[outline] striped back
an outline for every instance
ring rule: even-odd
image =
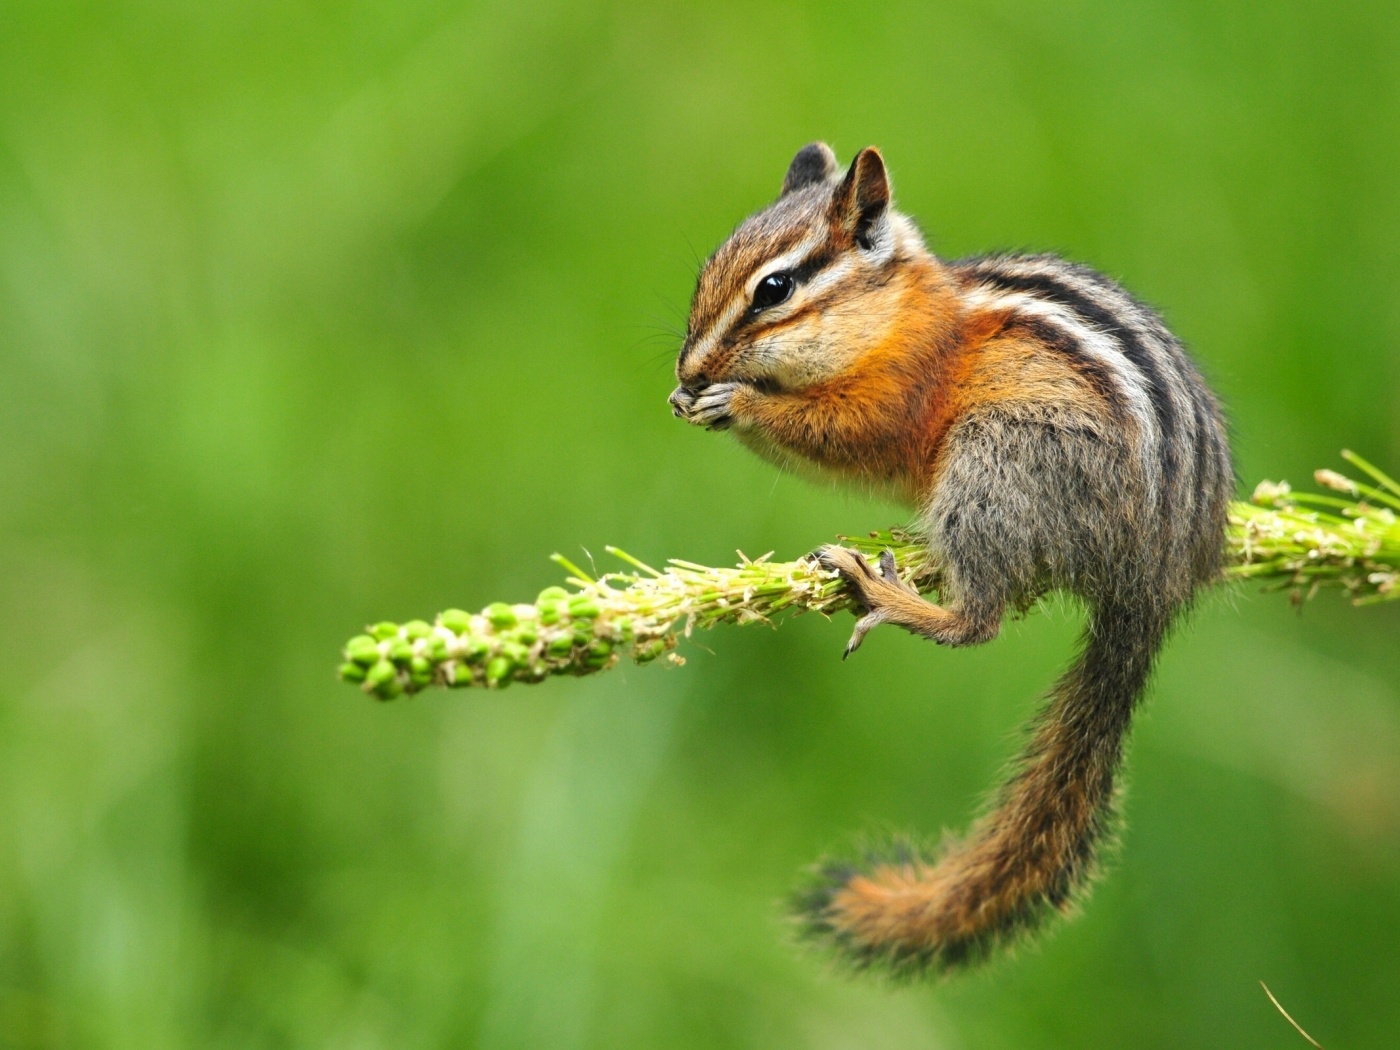
[[[1219,570],[1221,532],[1234,479],[1220,407],[1185,350],[1156,313],[1103,274],[1052,255],[997,254],[952,263],[952,269],[968,287],[968,306],[1006,310],[1034,326],[1048,350],[1068,355],[1095,384],[1111,386],[1110,401],[1126,408],[1132,422],[1147,501],[1165,558],[1164,576],[1170,580],[1183,567],[1192,583],[1206,582]]]

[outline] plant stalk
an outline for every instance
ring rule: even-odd
[[[783,562],[743,556],[734,567],[709,567],[673,558],[659,571],[621,550],[606,548],[627,567],[593,578],[558,553],[552,559],[567,572],[567,587],[548,587],[530,603],[495,603],[476,613],[451,608],[429,621],[381,622],[347,642],[339,676],[384,701],[432,686],[504,688],[514,682],[539,682],[556,675],[589,675],[608,669],[626,655],[640,665],[662,658],[677,665],[685,661],[675,650],[679,637],[720,624],[773,623],[781,613],[815,612],[827,616],[857,604],[837,573],[822,569],[812,557]],[[1400,484],[1358,456],[1346,451],[1342,456],[1370,480],[1362,483],[1326,469],[1313,476],[1326,493],[1296,493],[1285,483],[1261,482],[1250,501],[1230,504],[1225,579],[1258,582],[1303,602],[1324,587],[1341,588],[1357,606],[1400,599]],[[886,549],[893,553],[900,576],[925,593],[938,590],[938,568],[927,548],[905,530],[893,529],[839,539],[874,561]]]

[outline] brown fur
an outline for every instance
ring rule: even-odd
[[[1004,613],[1056,588],[1081,596],[1091,609],[1082,654],[1054,688],[1015,774],[968,838],[935,856],[901,845],[855,863],[827,863],[798,902],[806,928],[859,964],[884,963],[901,972],[948,968],[973,960],[1067,907],[1088,884],[1113,815],[1114,781],[1130,719],[1171,622],[1218,569],[1231,474],[1219,409],[1185,353],[1153,313],[1094,271],[1045,256],[997,256],[949,265],[930,254],[912,224],[891,209],[888,177],[878,151],[862,150],[842,179],[829,148],[814,143],[795,157],[778,202],[741,225],[701,272],[672,402],[678,416],[714,429],[733,428],[742,441],[768,457],[894,492],[919,510],[921,530],[943,567],[942,604],[931,604],[899,580],[888,556],[876,569],[852,549],[826,548],[819,560],[844,577],[865,609],[846,649],[848,656],[875,625],[889,622],[945,645],[979,644],[995,637]]]

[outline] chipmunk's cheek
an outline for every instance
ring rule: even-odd
[[[777,390],[788,391],[797,390],[828,378],[840,368],[841,351],[812,333],[797,333],[780,339],[776,339],[762,346],[762,356],[750,370],[751,375],[762,375],[764,381],[753,383],[762,391]]]

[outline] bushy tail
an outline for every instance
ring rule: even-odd
[[[994,810],[980,821],[965,840],[951,845],[935,860],[905,846],[874,853],[859,863],[826,862],[796,903],[807,933],[832,945],[855,966],[886,965],[898,974],[947,970],[974,962],[1068,908],[1094,876],[1096,853],[1111,829],[1115,806],[1115,778],[1133,709],[1145,686],[1171,617],[1168,612],[1125,609],[1104,603],[1091,617],[1080,659],[1057,681],[1014,776],[1000,790]]]

